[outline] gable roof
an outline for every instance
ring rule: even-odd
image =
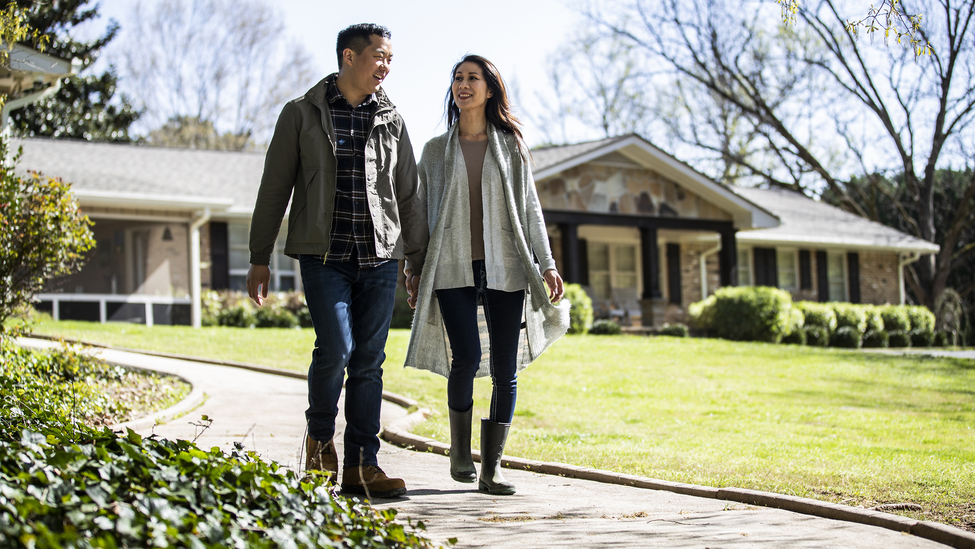
[[[739,244],[766,245],[831,245],[839,247],[871,248],[879,250],[924,253],[936,253],[941,249],[938,245],[912,236],[892,228],[785,189],[734,188],[735,192],[774,213],[782,222],[778,227],[740,232],[736,235]]]
[[[654,171],[732,215],[735,227],[743,230],[778,226],[779,222],[771,212],[737,194],[725,186],[705,176],[657,147],[637,134],[630,134],[622,136],[571,145],[544,147],[531,151],[536,165],[532,173],[536,180],[541,180],[582,164],[610,157],[615,163],[625,158],[637,165]]]
[[[72,184],[75,193],[83,203],[117,207],[126,205],[171,210],[193,210],[205,207],[249,217],[257,196],[264,164],[264,153],[255,153],[163,148],[114,143],[95,143],[77,140],[29,138],[18,141],[23,147],[23,154],[16,170],[22,173],[31,170],[58,177]]]

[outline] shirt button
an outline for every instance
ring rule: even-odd
[[[339,145],[344,145],[345,143],[345,139],[341,139],[338,141]]]

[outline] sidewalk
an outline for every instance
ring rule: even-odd
[[[442,544],[451,537],[458,540],[456,547],[529,548],[572,547],[708,548],[727,547],[794,548],[945,548],[931,539],[943,540],[954,546],[975,548],[975,535],[943,525],[920,523],[903,517],[825,504],[823,510],[863,514],[916,532],[918,536],[891,529],[715,498],[720,495],[755,501],[772,498],[775,505],[801,509],[810,501],[736,489],[720,492],[706,487],[690,487],[707,497],[508,469],[504,475],[518,487],[517,495],[504,497],[480,494],[474,485],[453,482],[448,475],[448,458],[429,452],[417,452],[383,442],[378,461],[388,474],[405,478],[409,491],[405,498],[375,501],[374,506],[399,509],[398,519],[422,520],[427,527],[426,536]],[[145,436],[152,433],[169,438],[195,439],[199,446],[229,449],[235,441],[287,467],[300,469],[299,456],[303,443],[307,384],[294,373],[286,376],[223,366],[101,348],[100,356],[109,362],[179,375],[194,385],[189,399],[162,414],[165,423],[156,425],[151,417],[127,424]],[[388,400],[383,403],[382,422],[390,436],[410,437],[414,446],[440,448],[436,442],[411,436],[405,428],[419,417]],[[213,424],[204,430],[189,423],[199,423],[201,415],[208,415]],[[22,344],[39,347],[53,345],[43,340],[21,340]],[[586,470],[572,468],[564,470],[575,476],[586,476]],[[340,419],[336,440],[341,445],[344,423]],[[669,485],[661,481],[642,479],[648,485]],[[594,478],[620,476],[597,471]]]

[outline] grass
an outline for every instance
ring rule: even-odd
[[[567,463],[696,484],[743,487],[864,506],[904,502],[919,503],[924,510],[903,515],[945,522],[975,531],[975,364],[972,360],[880,355],[842,350],[680,338],[566,336],[520,376],[518,407],[506,454]],[[119,346],[174,352],[305,371],[315,337],[310,330],[257,330],[169,327],[44,321],[34,331]],[[413,398],[439,413],[415,429],[417,434],[449,441],[444,379],[432,374],[402,368],[409,331],[392,330],[387,347],[386,388]],[[482,379],[475,383],[475,416],[487,414],[491,382]]]

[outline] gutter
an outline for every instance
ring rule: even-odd
[[[56,79],[52,85],[42,90],[8,101],[4,104],[0,113],[0,131],[6,131],[8,121],[10,112],[14,110],[41,100],[58,92],[61,87],[61,79]]]
[[[906,294],[904,273],[904,269],[906,266],[918,261],[921,257],[921,253],[916,251],[904,256],[899,254],[899,260],[898,277],[900,297],[900,304],[904,305],[906,301]]]

